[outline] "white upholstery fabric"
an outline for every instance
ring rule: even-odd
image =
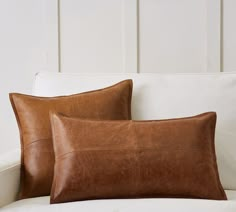
[[[91,74],[70,74],[48,73],[39,73],[36,77],[33,94],[41,96],[47,96],[62,95],[86,91],[108,86],[113,84],[123,79],[132,78],[134,82],[134,88],[132,106],[133,119],[162,119],[187,116],[195,115],[207,111],[216,111],[218,115],[216,135],[216,147],[219,170],[222,184],[225,189],[232,189],[236,190],[236,73],[221,73],[199,74],[159,74],[155,73],[151,74],[101,74],[97,75]]]
[[[236,212],[236,191],[226,191],[229,201],[219,201],[192,199],[142,199],[108,200],[102,200],[84,201],[59,204],[49,205],[49,197],[43,197],[21,200],[13,203],[2,209],[3,212],[40,212],[44,211],[51,212],[60,212],[64,211],[75,212],[136,212],[158,212],[156,211],[165,212],[229,212]]]
[[[15,150],[13,151],[0,156],[0,207],[10,203],[15,200],[18,192],[19,187],[20,171],[20,152],[19,150]]]
[[[76,93],[108,86],[113,84],[123,79],[132,78],[134,82],[134,89],[132,105],[133,119],[157,119],[170,118],[194,115],[208,111],[217,111],[218,117],[216,136],[216,146],[218,162],[221,180],[225,189],[231,189],[235,191],[227,191],[228,201],[190,200],[192,199],[157,199],[107,200],[84,201],[53,205],[49,205],[49,197],[44,197],[21,200],[8,205],[0,210],[12,212],[19,211],[35,212],[42,211],[71,211],[88,212],[92,211],[127,212],[133,211],[137,212],[152,211],[196,212],[202,211],[226,212],[236,211],[236,73],[198,74],[112,74],[109,75],[105,74],[96,75],[92,74],[69,74],[47,73],[39,73],[36,77],[33,94],[41,96],[49,96],[62,95]],[[0,207],[9,203],[15,200],[19,186],[20,167],[19,150],[0,157]]]

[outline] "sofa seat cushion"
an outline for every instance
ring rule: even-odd
[[[57,204],[49,205],[50,197],[42,197],[26,199],[17,201],[3,208],[1,212],[25,212],[23,211],[32,212],[39,212],[43,211],[52,212],[60,212],[64,211],[69,212],[101,212],[142,212],[154,212],[158,211],[165,212],[175,212],[179,211],[184,212],[200,212],[198,211],[205,212],[213,211],[216,212],[236,212],[236,191],[225,190],[228,198],[228,201],[203,200],[199,199],[169,199],[165,198],[147,199],[132,199],[102,200],[82,201],[66,203]]]

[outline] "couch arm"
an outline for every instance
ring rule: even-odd
[[[20,176],[20,150],[15,150],[2,155],[0,155],[0,207],[4,207],[3,206],[15,201],[18,193],[19,188]]]

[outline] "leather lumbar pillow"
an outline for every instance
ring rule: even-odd
[[[47,195],[49,195],[52,183],[54,163],[54,155],[52,143],[51,130],[49,115],[49,111],[52,110],[63,113],[70,116],[74,116],[82,118],[122,120],[131,119],[131,107],[132,85],[132,80],[125,80],[113,86],[98,90],[68,96],[56,97],[38,97],[12,93],[10,97],[11,102],[17,119],[21,137],[22,157],[21,182],[21,187],[20,198],[26,198]]]
[[[53,113],[51,115],[51,122],[53,133],[53,140],[55,155],[55,161],[54,176],[51,194],[51,203],[58,203],[70,201],[106,198],[128,198],[151,197],[170,197],[199,198],[221,200],[225,200],[226,196],[220,182],[217,167],[214,145],[214,136],[216,120],[216,115],[213,111],[193,117],[180,119],[156,121],[101,121],[83,120],[75,118],[71,118]]]

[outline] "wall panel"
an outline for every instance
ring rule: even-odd
[[[1,75],[0,80],[0,133],[1,137],[0,148],[0,154],[14,148],[19,147],[20,142],[19,139],[17,126],[9,100],[8,95],[9,92],[14,92],[31,93],[32,84],[35,73],[42,70],[57,71],[58,67],[57,50],[57,1],[55,0],[48,1],[48,0],[35,1],[29,0],[1,0],[0,4],[0,71]]]
[[[139,55],[140,61],[140,72],[205,72],[206,70],[206,41],[207,37],[206,30],[206,0],[147,0],[140,0],[139,7],[139,39],[140,51]]]
[[[129,0],[129,2],[122,0],[101,0],[97,1],[91,0],[60,0],[60,27],[61,49],[61,72],[121,72],[128,70],[130,73],[136,71],[136,43],[135,39],[136,33],[136,17],[132,17],[136,15],[136,1]],[[131,17],[127,23],[126,19],[130,17]],[[126,56],[130,60],[126,61]]]

